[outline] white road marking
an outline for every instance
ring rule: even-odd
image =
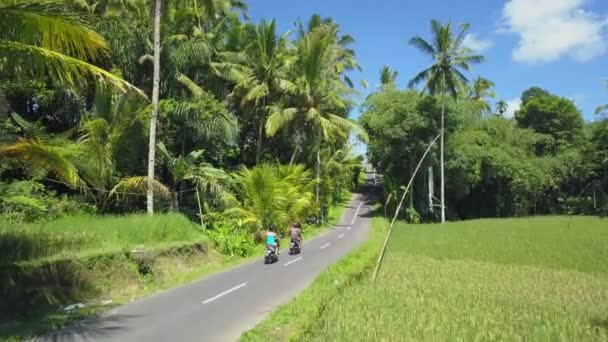
[[[302,259],[304,257],[299,256],[301,257],[299,257],[288,262],[283,265],[286,266],[287,266]]]
[[[348,225],[347,230],[351,230],[351,228],[353,227],[349,226]]]
[[[342,234],[337,237],[340,239],[344,237],[344,234]]]
[[[331,243],[328,243],[320,247],[320,249],[323,249],[331,245]]]
[[[354,224],[355,220],[360,209],[363,203],[364,202],[361,202],[358,207],[351,221],[351,225]]]
[[[215,300],[221,297],[239,289],[247,285],[247,283],[242,283],[229,289],[221,293],[202,302],[202,304],[206,304]]]

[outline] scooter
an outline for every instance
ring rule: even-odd
[[[270,245],[266,245],[266,247],[264,257],[264,263],[267,264],[273,263],[278,261],[278,256],[277,251],[278,247],[275,247]]]
[[[294,242],[292,241],[290,245],[289,252],[290,256],[291,255],[299,254],[301,251],[299,243]]]

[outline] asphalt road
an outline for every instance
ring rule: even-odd
[[[312,240],[304,242],[301,255],[289,256],[286,250],[281,251],[279,262],[269,265],[264,265],[261,250],[260,259],[176,288],[154,295],[115,309],[98,319],[74,325],[57,332],[35,339],[39,341],[227,341],[234,341],[244,332],[259,322],[270,312],[305,288],[322,270],[342,257],[367,238],[370,225],[371,205],[367,203],[363,194],[355,194],[340,221],[332,230]]]

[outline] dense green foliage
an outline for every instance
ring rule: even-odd
[[[29,336],[38,329],[56,328],[70,317],[60,312],[61,306],[74,301],[98,302],[103,295],[121,302],[123,296],[139,296],[153,289],[187,281],[210,270],[224,267],[255,252],[260,234],[272,222],[284,233],[293,220],[301,220],[308,237],[335,220],[349,193],[359,184],[362,158],[352,154],[349,138],[353,133],[366,136],[349,116],[355,93],[349,74],[359,69],[351,44],[355,41],[330,19],[314,15],[307,21],[297,23],[293,34],[277,32],[275,20],[253,23],[247,16],[247,4],[239,0],[186,1],[57,1],[0,0],[0,163],[0,292],[5,304],[0,311],[0,320],[36,319],[34,328],[15,321],[18,336]],[[160,29],[160,50],[156,44],[155,27]],[[156,214],[150,218],[140,213],[145,209]],[[156,16],[155,3],[161,3],[162,11]],[[14,328],[2,325],[0,333]]]
[[[483,115],[485,109],[475,98],[463,97],[448,101],[446,108],[446,186],[449,218],[458,218],[520,216],[535,214],[589,214],[604,213],[607,204],[605,190],[607,180],[605,150],[606,119],[585,124],[581,114],[571,101],[545,92],[539,95],[532,91],[522,95],[526,101],[512,120],[498,115]],[[368,150],[373,163],[384,175],[385,199],[390,209],[395,207],[395,199],[401,185],[406,184],[421,156],[438,129],[439,123],[437,102],[434,98],[411,90],[402,91],[389,86],[367,97],[361,122],[371,138]],[[410,197],[410,206],[426,220],[434,219],[437,214],[437,199],[429,200],[429,167],[439,167],[438,151],[428,155],[416,177]],[[436,192],[434,185],[430,192],[433,197]],[[438,175],[434,173],[433,178],[437,184]]]
[[[325,273],[302,295],[245,336],[250,340],[284,340],[292,333],[293,340],[312,341],[339,340],[359,341],[378,340],[527,340],[557,340],[564,339],[604,341],[608,336],[605,313],[608,308],[607,263],[608,223],[596,217],[539,217],[535,218],[477,220],[444,225],[396,225],[379,277],[373,285],[367,277],[351,283],[323,301],[323,309],[314,313],[304,326],[294,331],[285,318],[294,304],[311,294],[336,288],[325,278],[337,279],[352,272],[345,270],[339,274]],[[290,318],[299,317],[300,309],[290,314]]]
[[[409,83],[410,88],[424,81],[423,93],[399,90],[395,85],[396,74],[392,74],[388,68],[382,69],[380,77],[383,86],[366,98],[360,123],[369,135],[368,153],[371,161],[384,178],[384,195],[386,212],[393,210],[402,194],[401,188],[415,175],[414,185],[409,194],[409,206],[399,214],[411,222],[442,219],[444,205],[449,219],[516,216],[543,214],[605,214],[608,208],[605,130],[608,118],[604,116],[592,123],[586,123],[573,101],[553,94],[539,87],[532,87],[522,93],[521,105],[512,118],[507,118],[508,104],[502,100],[497,101],[495,115],[487,100],[496,96],[493,82],[479,76],[471,83],[468,78],[471,64],[483,61],[483,57],[472,55],[468,49],[459,47],[469,25],[461,25],[459,33],[455,35],[449,22],[443,25],[433,19],[431,23],[431,41],[415,36],[409,43],[432,59],[432,65],[414,76]],[[439,132],[442,139],[423,162],[421,172],[414,175],[414,170],[427,146]],[[596,113],[602,114],[607,107],[599,106]]]
[[[353,38],[340,32],[340,27],[329,18],[313,15],[307,23],[297,23],[295,34],[279,34],[275,21],[254,23],[246,19],[246,4],[240,1],[166,2],[161,18],[160,93],[156,140],[155,180],[146,178],[151,106],[145,101],[152,89],[152,2],[138,0],[125,3],[59,2],[49,3],[0,1],[0,8],[7,25],[0,30],[0,41],[3,47],[0,59],[12,62],[0,64],[0,178],[7,197],[0,202],[0,210],[10,221],[48,219],[63,215],[61,210],[50,210],[50,197],[61,197],[66,204],[73,199],[101,214],[140,212],[147,188],[153,189],[157,211],[178,211],[208,227],[227,225],[220,222],[238,210],[249,234],[260,230],[271,222],[285,226],[291,220],[325,216],[326,209],[342,200],[343,194],[357,184],[357,160],[349,153],[348,136],[359,127],[348,117],[354,93],[348,73],[358,68],[353,50],[349,48]],[[34,180],[37,189],[15,196],[14,188]],[[273,186],[274,190],[254,184],[253,175]],[[283,168],[268,163],[290,164]],[[272,201],[275,205],[261,209]]]

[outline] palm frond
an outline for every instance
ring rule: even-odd
[[[271,106],[269,111],[271,115],[267,118],[265,129],[268,136],[272,136],[276,135],[278,131],[282,129],[289,124],[295,119],[297,112],[297,108],[282,108],[278,106]]]
[[[416,36],[417,37],[414,37],[409,40],[409,44],[415,47],[421,51],[422,52],[430,56],[435,56],[436,52],[432,45],[427,42],[427,41],[420,37]]]
[[[0,40],[0,71],[5,71],[10,74],[15,75],[41,77],[48,75],[56,82],[72,86],[84,86],[90,78],[102,85],[110,86],[123,92],[134,94],[142,98],[147,99],[146,95],[139,89],[122,79],[103,69],[75,58],[44,48],[12,41]]]
[[[124,178],[116,184],[110,192],[110,195],[116,195],[120,198],[121,192],[125,192],[138,194],[145,195],[147,191],[148,187],[148,177],[142,176],[136,176],[132,177]],[[169,189],[163,184],[157,180],[153,180],[151,183],[153,192],[167,199],[171,197],[171,193]]]
[[[74,13],[68,10],[65,4],[49,2],[23,2],[19,2],[9,5],[0,4],[0,39],[7,39],[31,45],[35,45],[45,49],[54,51],[80,59],[89,60],[96,60],[101,56],[107,54],[108,45],[101,35],[86,27],[82,14]]]
[[[187,88],[191,93],[194,97],[201,97],[205,94],[204,90],[193,81],[185,75],[181,73],[179,73],[177,77],[177,81],[179,82]]]
[[[413,78],[408,82],[408,86],[409,88],[413,88],[424,81],[428,79],[431,72],[432,68],[428,68],[420,72]]]
[[[598,115],[603,113],[608,110],[608,104],[600,106],[598,106],[595,110],[595,114]]]
[[[47,142],[51,139],[51,135],[47,132],[45,128],[40,122],[36,122],[32,123],[22,118],[19,114],[15,113],[11,113],[11,116],[15,122],[21,129],[22,132],[26,138],[34,140],[41,142]]]
[[[17,159],[28,164],[31,168],[42,170],[53,174],[61,180],[73,186],[80,186],[84,184],[83,180],[80,177],[78,171],[74,165],[65,155],[62,150],[54,146],[45,145],[29,139],[21,139],[15,143],[4,147],[0,149],[0,155],[8,158]]]

